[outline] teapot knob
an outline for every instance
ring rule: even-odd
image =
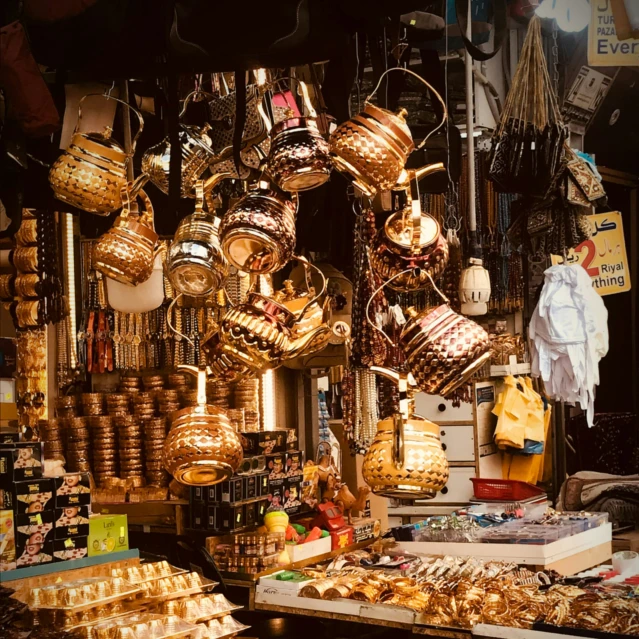
[[[419,313],[418,312],[415,308],[416,307],[411,306],[406,310],[406,314],[408,315],[410,319],[413,319],[417,317]]]
[[[397,117],[401,118],[405,120],[408,114],[408,110],[402,107],[396,113]]]
[[[111,137],[113,130],[111,126],[106,125],[103,130],[102,137],[103,135],[104,139],[108,139]]]

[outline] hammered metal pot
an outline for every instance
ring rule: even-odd
[[[223,217],[219,230],[220,243],[225,256],[230,263],[241,271],[261,274],[272,273],[280,269],[292,258],[296,240],[295,231],[295,220],[297,209],[297,197],[292,197],[262,182],[233,205]]]
[[[488,333],[475,322],[454,312],[446,303],[434,309],[418,313],[413,309],[408,309],[409,319],[402,329],[399,342],[406,359],[406,362],[420,389],[426,393],[446,396],[464,383],[490,359],[490,343]]]
[[[163,451],[163,463],[166,470],[180,483],[191,486],[213,485],[229,479],[240,466],[243,456],[240,438],[231,425],[224,411],[214,406],[206,404],[206,378],[207,372],[190,366],[179,366],[178,370],[188,371],[198,376],[198,405],[173,413],[172,426],[165,441]]]
[[[130,193],[126,186],[122,188],[121,196],[124,204],[122,210],[111,228],[97,240],[93,250],[93,267],[107,277],[130,286],[135,286],[148,280],[152,274],[158,237],[154,230],[153,209],[150,199],[142,189],[137,195],[143,202],[145,210],[139,217],[131,217]]]
[[[167,271],[170,280],[176,290],[184,295],[195,296],[207,295],[218,289],[230,270],[219,243],[218,232],[219,219],[211,212],[203,211],[203,183],[199,180],[196,185],[196,201],[195,212],[181,220],[169,250],[167,262]]]
[[[411,419],[405,420],[397,413],[394,417],[379,421],[376,435],[363,460],[362,473],[364,479],[374,493],[381,496],[402,499],[431,499],[447,484],[449,476],[449,468],[447,459],[441,444],[438,425],[414,414]]]
[[[121,190],[127,183],[127,167],[135,151],[137,141],[143,129],[144,122],[142,116],[137,110],[118,98],[107,97],[124,105],[138,116],[139,128],[132,142],[131,153],[127,153],[119,143],[111,138],[112,129],[106,126],[103,132],[78,133],[82,117],[82,104],[85,99],[98,95],[107,98],[103,94],[87,94],[80,101],[78,111],[78,121],[69,146],[54,162],[49,173],[49,182],[57,199],[88,212],[100,215],[108,215],[122,207]],[[146,178],[142,175],[130,188],[135,192],[141,187]]]

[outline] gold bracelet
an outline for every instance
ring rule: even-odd
[[[37,243],[37,219],[23,219],[20,227],[16,233],[15,236],[16,241],[19,246],[24,246]]]
[[[38,269],[38,251],[37,247],[19,247],[13,250],[13,264],[18,271],[24,273],[35,273]]]
[[[28,273],[26,274],[18,275],[15,280],[15,287],[16,295],[20,297],[38,297],[38,285],[40,280],[38,273]]]
[[[16,307],[16,315],[20,327],[25,328],[39,325],[39,300],[27,301],[19,302]]]
[[[0,300],[5,301],[9,301],[13,299],[15,292],[15,276],[12,274],[2,274],[0,277]]]

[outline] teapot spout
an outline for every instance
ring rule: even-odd
[[[291,341],[290,345],[287,349],[284,355],[284,359],[291,359],[299,357],[303,357],[312,354],[321,350],[326,346],[332,333],[331,327],[327,324],[321,324],[320,326]]]
[[[403,169],[394,188],[396,190],[406,189],[410,188],[410,183],[413,181],[418,181],[427,176],[435,173],[445,171],[446,169],[442,161],[436,163],[432,163],[416,169]]]

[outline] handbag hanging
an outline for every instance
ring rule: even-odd
[[[517,68],[499,124],[493,136],[489,164],[489,177],[500,191],[541,196],[547,192],[556,175],[563,169],[564,157],[564,144],[568,136],[568,130],[561,118],[556,96],[550,80],[541,39],[541,20],[535,16],[530,23]]]

